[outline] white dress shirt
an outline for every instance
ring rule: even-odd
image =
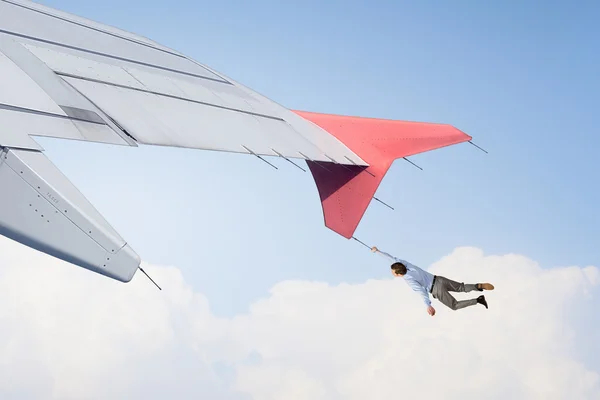
[[[395,262],[399,262],[403,264],[407,267],[407,272],[403,277],[404,279],[410,287],[421,295],[426,306],[431,306],[431,301],[429,297],[433,282],[434,275],[422,269],[407,261],[395,257],[385,252],[379,251],[380,254]]]

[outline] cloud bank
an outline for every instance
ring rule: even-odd
[[[148,272],[159,281],[164,290],[160,293],[140,274],[129,284],[121,284],[84,271],[0,237],[0,399],[199,399],[345,399],[352,400],[401,398],[488,399],[600,399],[600,368],[582,362],[585,339],[600,332],[600,313],[595,311],[594,297],[600,297],[600,271],[596,266],[542,268],[533,261],[520,255],[487,256],[475,248],[460,248],[428,268],[431,272],[464,282],[491,281],[497,290],[486,293],[490,307],[489,311],[480,305],[453,312],[434,300],[437,316],[429,317],[418,295],[399,279],[370,280],[361,284],[331,286],[320,282],[290,281],[276,284],[265,298],[252,304],[247,312],[230,319],[213,316],[206,298],[186,284],[178,268],[144,265]],[[457,299],[478,295],[473,293],[457,295]],[[374,264],[382,260],[374,255]]]

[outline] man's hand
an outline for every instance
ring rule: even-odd
[[[427,309],[429,315],[434,316],[436,311],[435,310],[432,306],[429,306]]]
[[[371,249],[372,252],[374,253],[378,251],[379,251],[377,247],[375,246],[374,245]]]

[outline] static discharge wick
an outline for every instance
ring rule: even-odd
[[[141,271],[142,272],[149,278],[152,283],[154,283],[155,286],[160,290],[162,290],[158,284],[156,284],[156,282],[146,273],[142,267],[138,267]]]

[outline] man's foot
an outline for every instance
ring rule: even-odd
[[[486,301],[484,296],[482,295],[477,298],[477,303],[484,305],[486,308],[487,310],[488,308],[488,306],[487,301]]]
[[[478,283],[476,286],[479,291],[488,290],[493,290],[494,288],[494,286],[492,284],[488,283]]]

